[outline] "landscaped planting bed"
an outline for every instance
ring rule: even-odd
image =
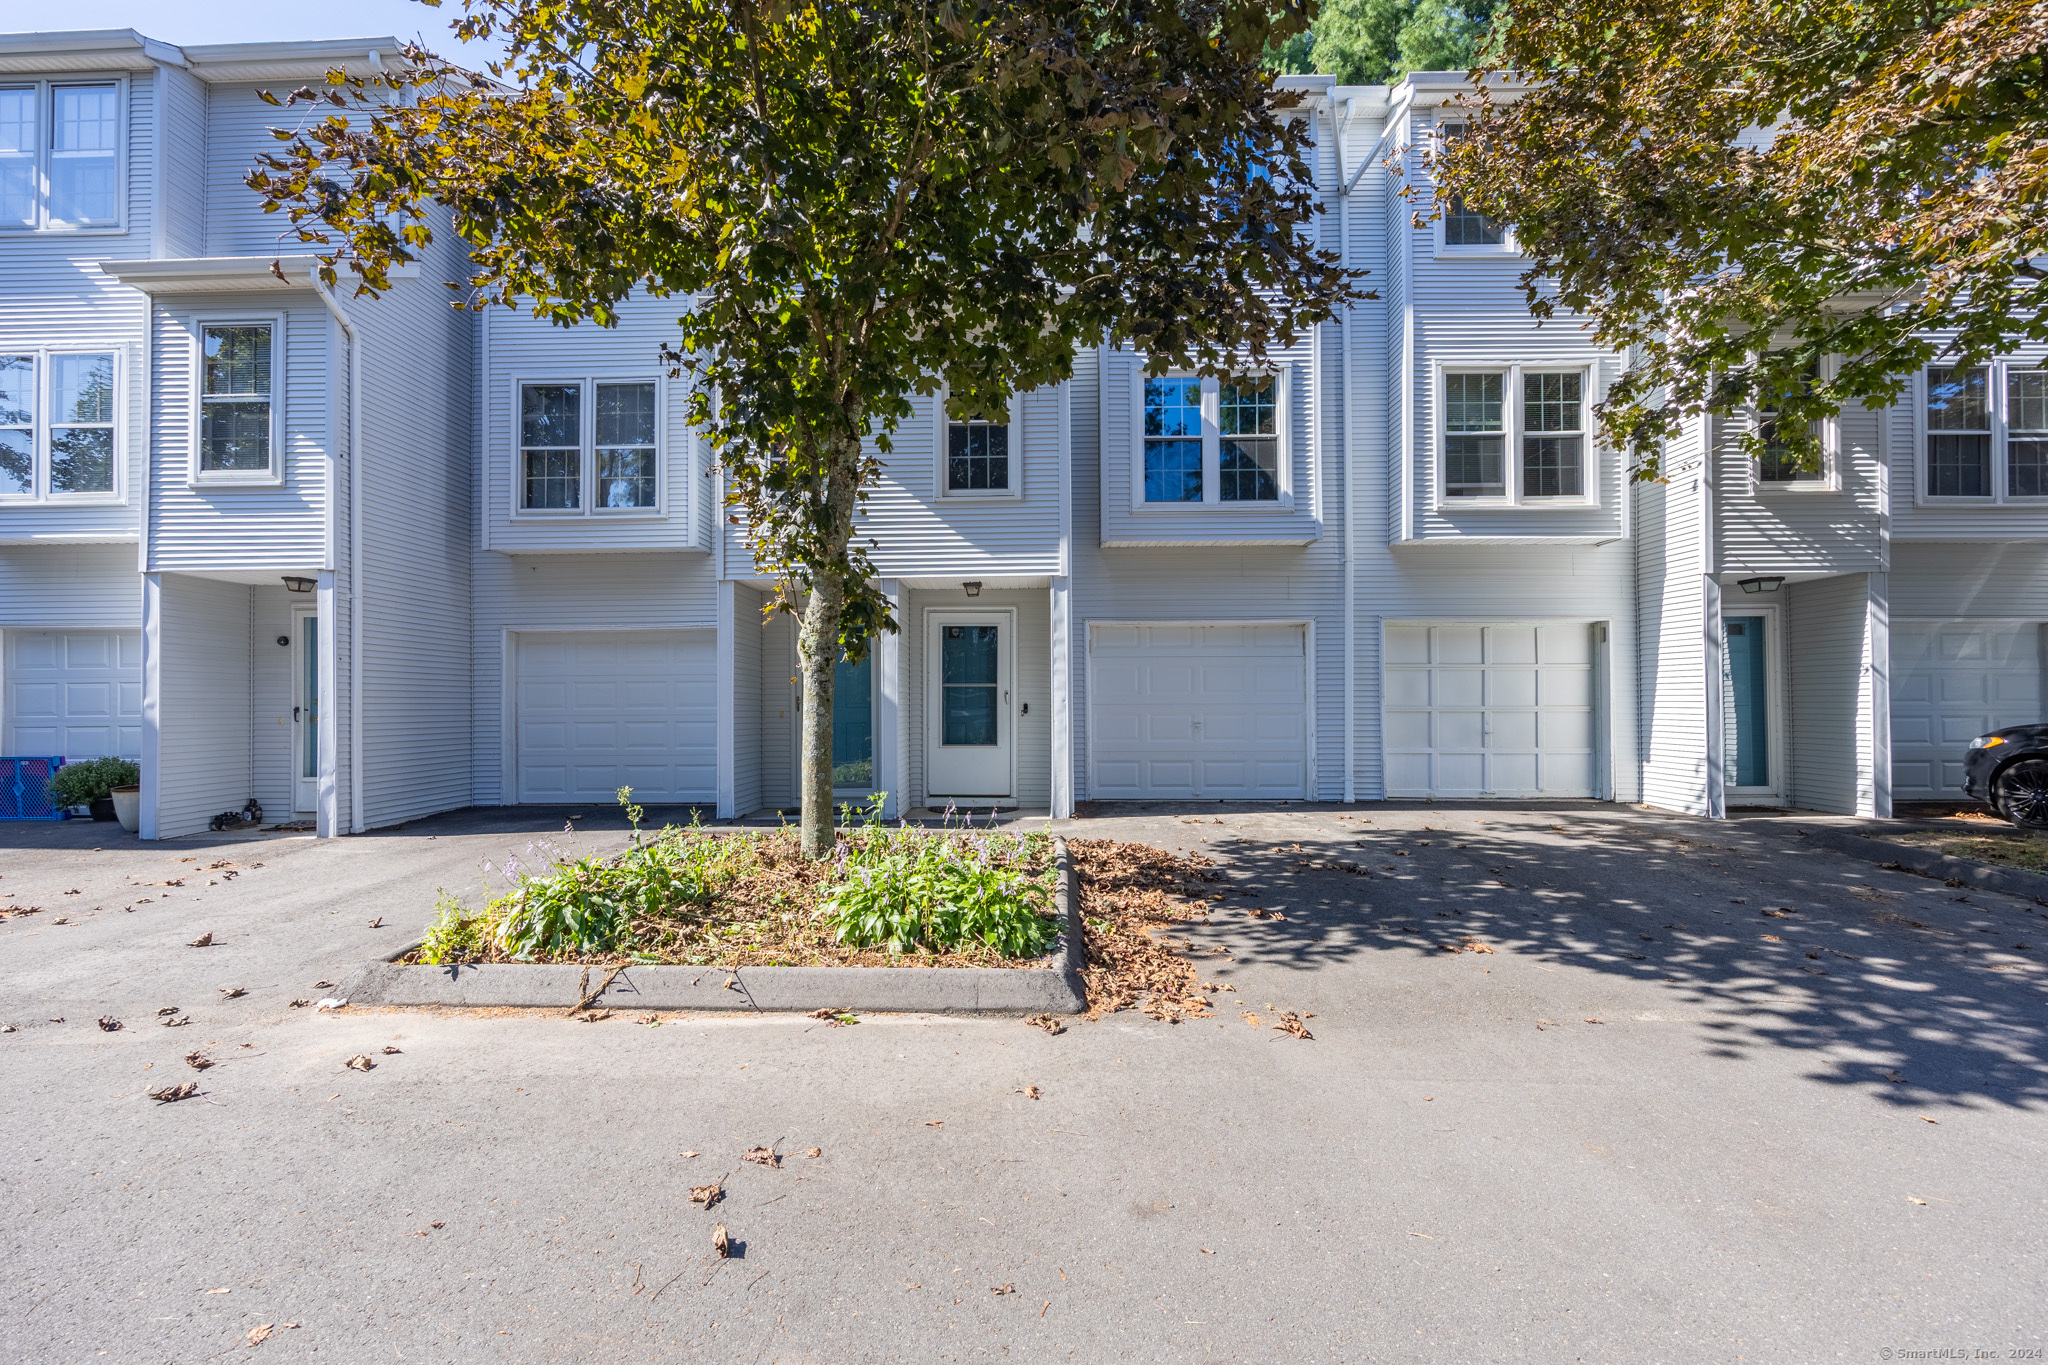
[[[871,819],[840,829],[834,858],[813,862],[802,855],[796,830],[737,831],[671,827],[649,835],[636,831],[630,847],[611,857],[585,856],[545,838],[487,872],[503,879],[507,889],[480,907],[443,899],[438,920],[403,964],[569,963],[591,965],[1001,967],[1045,964],[1060,928],[1054,917],[1053,837],[968,828],[933,831]]]

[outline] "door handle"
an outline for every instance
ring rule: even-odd
[[[299,720],[301,716],[301,707],[297,706],[293,706],[293,719],[295,722]]]

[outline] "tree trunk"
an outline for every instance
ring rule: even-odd
[[[845,564],[857,499],[861,450],[857,439],[837,442],[830,454],[825,492],[826,528],[798,631],[798,656],[802,681],[801,746],[801,848],[805,857],[818,861],[832,856],[835,844],[833,797],[833,705],[835,666],[841,654],[839,640],[847,583],[836,570]],[[857,408],[850,426],[859,430]]]
[[[801,736],[801,848],[805,857],[815,860],[831,857],[835,843],[833,808],[833,695],[844,584],[836,578],[820,578],[813,586],[804,607],[797,641],[802,683]]]

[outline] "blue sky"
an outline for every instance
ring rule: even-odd
[[[60,5],[32,5],[26,0],[0,1],[0,33],[47,29],[132,28],[152,38],[179,45],[302,39],[393,36],[406,40],[420,35],[445,56],[458,57],[458,47],[448,27],[462,15],[461,0],[446,0],[437,10],[411,0],[353,0],[345,6],[325,5],[305,0],[117,0],[68,0]],[[479,64],[490,55],[481,49],[466,49],[458,58]]]

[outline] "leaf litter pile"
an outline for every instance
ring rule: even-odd
[[[1069,839],[1081,902],[1089,966],[1084,971],[1091,1019],[1135,1006],[1154,1018],[1171,1022],[1210,1015],[1210,1001],[1193,965],[1176,951],[1166,936],[1174,925],[1207,919],[1205,884],[1220,880],[1210,860],[1199,855],[1181,856],[1145,845],[1098,839]]]

